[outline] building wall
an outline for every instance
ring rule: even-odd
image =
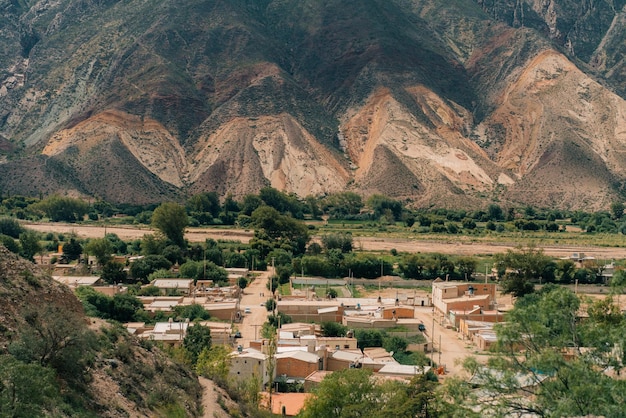
[[[239,382],[247,380],[254,376],[258,376],[260,381],[259,391],[269,382],[269,376],[267,369],[266,361],[254,358],[242,357],[235,357],[231,359],[231,364],[229,372],[229,377]]]
[[[319,363],[311,363],[300,360],[293,358],[278,358],[276,366],[276,376],[285,375],[291,377],[296,377],[305,378],[312,373],[319,370]]]
[[[401,318],[414,318],[415,309],[413,307],[409,308],[409,307],[398,306],[396,307],[391,307],[383,309],[383,319],[392,319],[395,317],[396,319]],[[393,311],[395,311],[395,315],[394,317]]]

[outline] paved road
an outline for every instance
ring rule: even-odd
[[[242,335],[238,343],[245,347],[249,346],[250,341],[260,338],[261,329],[261,325],[266,321],[268,313],[265,306],[259,306],[264,303],[271,297],[269,291],[266,287],[271,274],[271,270],[263,272],[255,272],[260,273],[244,291],[239,305],[243,315],[243,321],[237,326]],[[243,313],[246,307],[250,308],[251,313],[247,314]]]

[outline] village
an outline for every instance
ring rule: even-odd
[[[432,373],[440,380],[463,373],[461,361],[468,356],[480,357],[488,355],[489,348],[496,340],[493,325],[503,321],[503,313],[512,307],[510,297],[502,299],[495,283],[471,283],[434,280],[431,290],[389,287],[391,276],[372,281],[379,287],[365,297],[350,297],[350,280],[332,279],[332,287],[344,287],[343,294],[335,298],[319,298],[314,291],[315,286],[329,286],[330,279],[294,278],[292,295],[272,295],[267,289],[267,283],[272,274],[271,266],[267,271],[250,271],[244,268],[228,268],[229,286],[216,286],[210,281],[179,278],[156,279],[148,285],[159,289],[160,296],[137,296],[147,313],[172,312],[175,307],[197,304],[211,314],[211,320],[192,323],[188,320],[160,322],[150,325],[142,322],[125,324],[128,332],[140,338],[171,346],[181,346],[188,328],[197,324],[210,328],[212,344],[222,344],[232,348],[228,379],[241,382],[255,378],[259,383],[259,391],[267,392],[273,383],[272,407],[273,413],[294,416],[299,412],[315,386],[329,373],[347,368],[364,368],[372,370],[379,379],[409,379],[419,374]],[[358,348],[354,332],[361,329],[383,330],[392,335],[415,337],[424,342],[409,345],[406,350],[423,352],[430,360],[429,366],[402,365],[394,359],[393,354],[380,347]],[[54,279],[71,287],[90,286],[99,292],[111,296],[125,291],[124,285],[104,285],[98,276],[72,276],[64,264],[52,265]],[[293,322],[280,326],[275,337],[275,347],[270,346],[270,339],[261,337],[261,330],[268,317],[267,300],[276,299],[275,311],[291,318]],[[330,322],[341,324],[349,330],[345,337],[323,337],[320,324]],[[304,392],[280,393],[277,380],[303,386]],[[250,284],[242,290],[236,283],[241,276],[250,279]]]

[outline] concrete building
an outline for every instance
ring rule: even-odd
[[[239,348],[238,350],[231,353],[230,358],[229,378],[238,382],[242,382],[256,377],[259,381],[259,391],[266,387],[270,380],[268,369],[269,356],[257,350],[250,348]],[[272,379],[276,376],[274,375]]]
[[[437,278],[432,285],[432,299],[435,309],[442,315],[447,316],[451,310],[464,311],[469,311],[478,307],[484,310],[492,309],[496,298],[496,285],[488,283],[463,283],[443,281]]]

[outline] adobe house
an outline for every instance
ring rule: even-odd
[[[298,350],[289,350],[291,351],[280,352],[275,355],[276,363],[276,374],[296,378],[305,378],[315,371],[321,370],[323,367],[323,363],[318,355],[314,352]]]
[[[484,310],[488,310],[492,309],[496,299],[496,284],[488,283],[462,283],[443,281],[438,278],[432,283],[432,298],[433,304],[438,313],[447,317],[451,310],[460,311],[471,311],[477,308]]]

